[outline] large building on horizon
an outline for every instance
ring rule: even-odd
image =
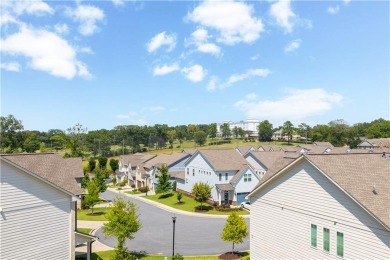
[[[221,124],[217,124],[217,135],[218,137],[222,137],[222,135],[221,126],[225,123],[229,124],[229,127],[231,131],[236,127],[238,128],[242,128],[246,133],[246,136],[249,137],[253,137],[257,138],[258,136],[258,126],[260,122],[259,120],[255,119],[248,119],[244,121],[235,122],[228,120],[223,121],[223,123]]]

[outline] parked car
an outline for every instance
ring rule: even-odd
[[[250,210],[250,202],[249,201],[245,201],[240,204],[241,208],[246,208],[244,209]]]

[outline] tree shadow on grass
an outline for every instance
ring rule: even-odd
[[[99,212],[88,213],[85,215],[92,216],[98,216],[103,215],[106,213],[104,212],[99,211]]]
[[[158,199],[163,199],[171,197],[175,194],[172,193],[166,193],[168,194],[163,194],[158,197]]]
[[[193,209],[195,209],[195,212],[207,212],[213,209],[213,207],[209,205],[203,205],[201,206],[197,206]]]

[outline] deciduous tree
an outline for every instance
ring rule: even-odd
[[[169,180],[170,180],[170,176],[168,172],[168,168],[166,165],[162,165],[164,166],[158,167],[159,174],[160,173],[158,177],[158,183],[156,191],[156,193],[163,193],[163,194],[171,191],[172,190],[172,186]]]
[[[199,145],[200,146],[204,145],[206,142],[207,138],[207,134],[203,131],[200,130],[200,131],[195,132],[194,137],[194,139],[195,143]]]
[[[126,247],[124,246],[126,238],[130,240],[134,238],[134,234],[141,228],[141,222],[139,221],[139,217],[137,213],[137,209],[135,204],[127,200],[126,196],[119,194],[113,199],[113,207],[106,213],[106,217],[108,222],[103,225],[103,231],[105,235],[111,236],[115,236],[117,239],[117,243],[115,247],[115,252],[114,259],[121,260],[130,258],[130,253]]]
[[[194,199],[201,204],[199,208],[203,209],[203,203],[207,201],[207,200],[211,195],[211,191],[212,187],[206,183],[202,182],[199,182],[195,183],[191,191],[191,192],[194,196]]]
[[[232,254],[234,251],[234,245],[237,244],[242,243],[244,238],[248,236],[247,226],[245,221],[243,217],[239,216],[237,212],[232,212],[227,219],[222,232],[221,235],[221,239],[225,241],[226,242],[232,242]]]
[[[86,207],[87,206],[91,208],[93,214],[93,208],[99,201],[99,188],[96,182],[94,181],[89,181],[87,185],[87,188],[88,192],[84,197]]]
[[[271,141],[273,133],[273,125],[267,120],[263,120],[265,121],[260,122],[258,126],[259,140],[260,141]]]

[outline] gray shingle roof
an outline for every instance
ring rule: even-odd
[[[206,159],[212,166],[215,170],[219,171],[223,171],[234,170],[238,171],[241,169],[243,165],[248,165],[247,161],[243,158],[244,157],[235,151],[236,150],[230,149],[212,149],[208,150],[199,150],[198,152],[203,155]]]
[[[81,158],[62,158],[59,154],[53,153],[37,153],[35,154],[19,154],[1,155],[2,159],[9,161],[30,172],[44,179],[55,186],[70,193],[75,195],[82,194],[82,190],[76,182],[76,178],[83,178],[83,170]]]
[[[368,210],[386,225],[390,228],[390,158],[385,159],[379,154],[357,154],[335,155],[308,155],[307,158],[347,192],[364,206]]]
[[[149,169],[156,165],[166,164],[168,166],[177,162],[184,159],[185,157],[189,157],[189,154],[185,153],[175,153],[173,154],[161,154],[147,161],[144,166],[145,168]]]
[[[255,151],[253,151],[248,154],[253,156],[255,158],[269,170],[279,157],[280,158],[281,158],[285,156],[285,154],[283,151],[267,152]]]
[[[305,155],[301,156],[315,165],[346,192],[355,199],[365,208],[375,216],[390,229],[390,209],[389,205],[390,197],[390,158],[387,154],[387,159],[383,159],[382,154],[374,153],[359,154],[350,153],[346,154],[329,154]],[[278,167],[266,173],[254,190],[255,190],[276,174],[289,165],[291,162],[278,169]]]
[[[125,165],[127,165],[131,164],[132,168],[136,167],[145,162],[155,157],[156,155],[137,153],[136,154],[124,155],[120,156],[120,162]]]

